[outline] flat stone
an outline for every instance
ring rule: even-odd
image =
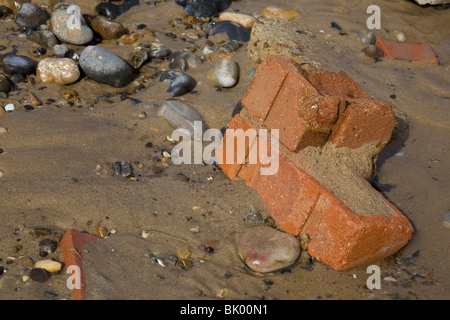
[[[301,252],[299,240],[291,234],[282,232],[267,226],[257,226],[245,230],[240,239],[238,246],[238,251],[239,255],[249,268],[257,272],[265,273],[270,272],[291,266],[298,258]]]
[[[240,13],[230,12],[223,12],[219,17],[218,21],[232,21],[238,23],[246,28],[246,29],[251,30],[253,26],[257,21],[257,19],[249,15]]]
[[[78,66],[72,59],[66,58],[45,58],[40,61],[38,65],[36,74],[39,81],[46,83],[53,83],[53,82],[61,84],[71,84],[77,81],[80,76],[80,72]]]
[[[3,72],[8,75],[20,74],[25,77],[27,75],[34,73],[36,69],[36,62],[30,58],[22,55],[8,54],[4,56],[2,64]]]
[[[265,18],[277,18],[292,19],[301,15],[301,13],[295,10],[275,7],[269,6],[270,7],[265,7],[260,13],[261,16]]]
[[[36,262],[34,267],[37,268],[43,269],[50,273],[52,273],[60,271],[62,267],[62,265],[60,262],[49,259],[45,259],[47,260],[41,260]]]

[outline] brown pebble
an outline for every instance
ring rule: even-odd
[[[32,104],[34,105],[32,106],[40,106],[42,105],[42,101],[34,94],[35,93],[29,92],[30,99]]]
[[[117,39],[126,34],[126,30],[122,24],[111,20],[103,16],[98,16],[92,20],[91,25],[92,29],[96,32],[105,40],[112,40]]]

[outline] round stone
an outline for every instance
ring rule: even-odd
[[[61,84],[71,84],[77,81],[80,76],[80,72],[78,66],[72,59],[66,58],[45,58],[40,61],[38,65],[36,74],[39,81],[46,83],[53,83],[53,82]]]
[[[77,17],[72,13],[68,13],[66,9],[60,9],[53,12],[50,20],[53,32],[58,39],[62,42],[68,43],[76,45],[83,45],[89,43],[93,38],[93,31],[87,26],[86,22],[82,16]],[[72,27],[71,22],[76,21],[72,19],[79,19],[79,26],[75,22]]]
[[[11,87],[8,79],[4,74],[0,74],[0,92],[8,93],[10,91]]]
[[[228,88],[233,86],[237,83],[239,76],[239,67],[237,62],[231,58],[222,58],[210,72],[208,76],[210,80],[211,80],[220,86]]]
[[[241,236],[238,246],[238,254],[248,267],[254,271],[263,273],[275,271],[292,265],[298,258],[301,251],[299,242],[297,238],[290,234],[282,232],[267,226],[258,226],[247,229]]]
[[[38,282],[44,282],[48,280],[49,276],[48,272],[46,270],[39,268],[33,268],[30,273],[30,278],[35,281]]]
[[[100,83],[107,84],[113,87],[123,87],[129,84],[133,77],[134,69],[123,59],[105,48],[96,46],[89,46],[84,49],[80,56],[79,64],[86,76],[95,81]]]

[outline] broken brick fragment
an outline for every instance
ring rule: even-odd
[[[433,50],[429,44],[425,42],[413,43],[405,43],[387,40],[385,39],[377,39],[375,44],[383,50],[384,55],[394,60],[403,60],[411,62],[428,63],[433,63],[440,64]]]
[[[67,230],[60,243],[63,253],[63,260],[66,267],[73,265],[78,266],[81,272],[80,277],[80,288],[73,287],[73,295],[75,300],[84,300],[85,297],[86,283],[82,266],[82,257],[83,253],[82,251],[88,243],[94,242],[100,239],[96,236],[87,233],[83,233],[78,231],[74,229]]]

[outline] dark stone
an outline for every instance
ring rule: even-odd
[[[8,54],[4,56],[2,64],[3,71],[8,75],[20,74],[25,77],[27,75],[35,73],[37,65],[35,61],[28,57],[20,55]]]
[[[21,7],[19,12],[15,20],[16,24],[21,27],[38,27],[46,23],[50,16],[46,11],[30,3],[24,3]]]
[[[193,16],[198,18],[211,17],[217,16],[220,13],[228,8],[231,4],[233,0],[175,0],[175,4],[176,3],[184,8],[184,10],[188,15]]]
[[[49,274],[47,271],[41,268],[33,268],[30,273],[30,278],[35,281],[37,282],[41,282],[42,283],[47,281],[50,275]]]
[[[139,5],[139,0],[128,0],[130,1],[126,1],[123,5],[116,5],[109,3],[101,3],[97,5],[95,9],[98,14],[102,16],[104,16],[112,20],[113,20],[133,7]]]
[[[167,92],[170,96],[175,97],[180,96],[186,94],[190,92],[194,89],[197,84],[196,80],[187,74],[183,72],[175,70],[168,70],[163,72],[160,77],[160,81],[167,81],[170,83]]]
[[[235,22],[231,21],[220,21],[215,23],[211,23],[211,34],[214,35],[220,33],[225,33],[230,40],[241,42],[248,42],[250,39],[250,32],[243,26]]]

